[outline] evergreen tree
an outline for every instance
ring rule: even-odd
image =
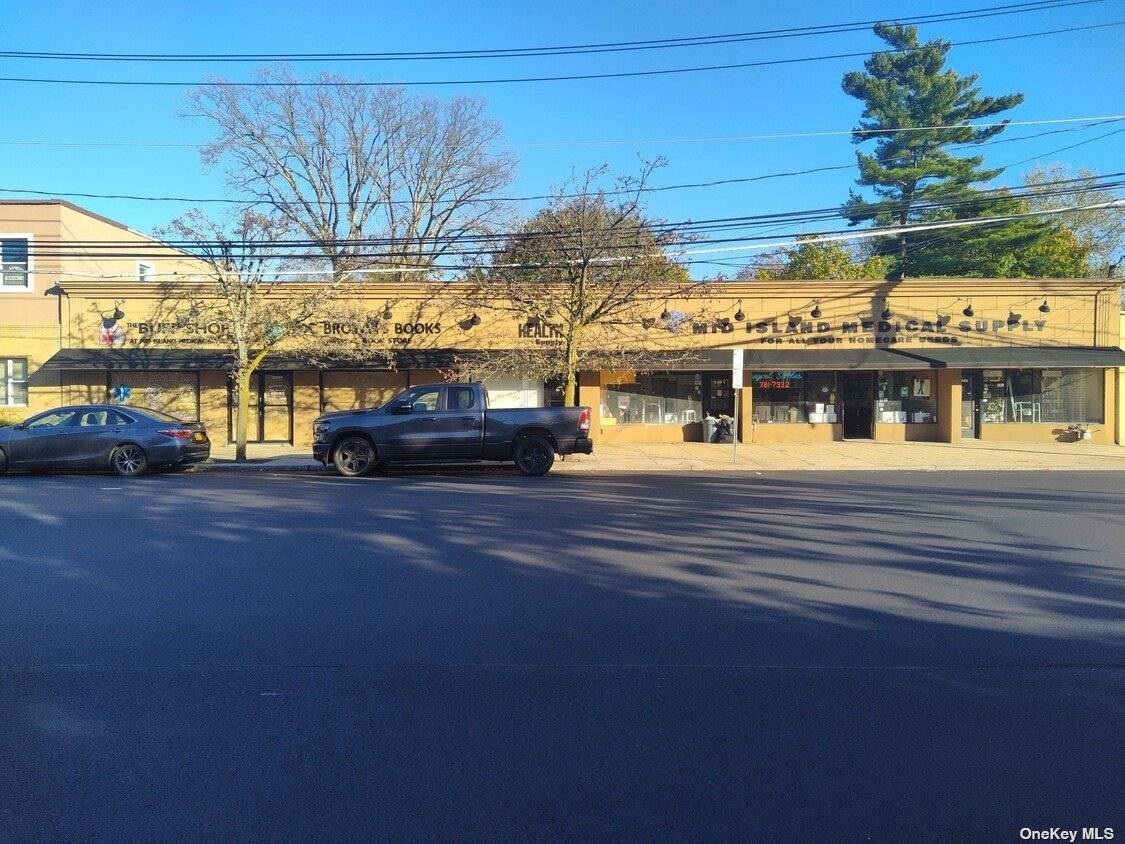
[[[873,30],[888,46],[888,51],[874,53],[865,62],[865,71],[852,71],[843,76],[842,90],[864,102],[863,118],[853,133],[853,143],[876,142],[874,154],[856,152],[860,173],[857,184],[874,189],[877,200],[872,203],[853,190],[842,209],[852,225],[872,221],[879,225],[902,225],[933,220],[992,215],[998,204],[980,195],[972,186],[996,178],[1003,169],[983,169],[983,156],[956,157],[946,147],[982,143],[1003,131],[1003,125],[980,128],[961,124],[1002,113],[1021,103],[1024,95],[981,96],[976,74],[964,76],[944,67],[950,43],[941,39],[919,44],[916,27],[880,23]],[[918,275],[914,245],[933,236],[930,232],[896,235],[886,251],[893,256],[892,276]]]

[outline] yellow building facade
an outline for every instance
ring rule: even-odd
[[[1120,312],[1120,284],[1108,279],[909,279],[901,281],[759,281],[702,285],[686,299],[655,293],[637,342],[644,369],[580,373],[579,402],[594,409],[593,437],[603,443],[700,441],[717,417],[734,417],[743,443],[868,439],[883,442],[986,440],[1122,442],[1125,319]],[[0,202],[3,284],[0,290],[0,414],[25,416],[62,404],[105,401],[143,405],[204,422],[216,442],[230,436],[234,400],[229,381],[230,351],[215,343],[216,328],[178,305],[170,290],[203,283],[207,271],[189,256],[65,202]],[[468,307],[467,290],[457,285],[365,285],[350,292],[358,309],[379,317],[388,354],[325,369],[282,350],[266,359],[252,386],[251,440],[309,445],[312,419],[322,411],[375,406],[409,385],[452,377],[460,362],[496,350],[558,344],[561,327],[544,317],[520,315],[503,302]],[[557,387],[514,373],[486,380],[493,405],[520,406],[561,401]],[[329,346],[350,327],[326,320],[311,326]]]

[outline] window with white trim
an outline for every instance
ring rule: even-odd
[[[152,264],[143,262],[137,262],[137,279],[141,282],[145,282],[153,279],[154,273],[154,269]]]
[[[26,358],[11,358],[9,359],[0,359],[0,406],[26,406],[28,402],[28,389],[27,382],[28,362]]]
[[[14,237],[0,236],[0,289],[7,290],[25,290],[30,288],[29,265],[29,240],[25,237]]]

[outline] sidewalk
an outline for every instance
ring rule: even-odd
[[[1072,470],[1125,470],[1125,447],[1084,443],[1034,443],[969,441],[958,444],[922,443],[881,443],[852,441],[827,443],[798,443],[738,444],[738,463],[732,462],[732,446],[697,443],[663,444],[632,444],[597,446],[593,455],[573,455],[557,460],[552,472],[618,471],[622,472],[711,471],[892,470],[938,471]],[[312,459],[309,452],[285,445],[255,444],[248,447],[249,463],[235,464],[233,445],[213,448],[211,461],[204,465],[203,470],[270,471],[278,472],[323,471],[322,465]]]

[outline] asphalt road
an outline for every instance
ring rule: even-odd
[[[329,476],[213,473],[141,478],[10,476],[0,479],[0,837],[4,840],[308,840],[497,838],[905,840],[1019,840],[1019,828],[1123,827],[1125,737],[1125,477],[1118,473],[846,473],[520,476],[494,471],[403,474],[353,482]]]

